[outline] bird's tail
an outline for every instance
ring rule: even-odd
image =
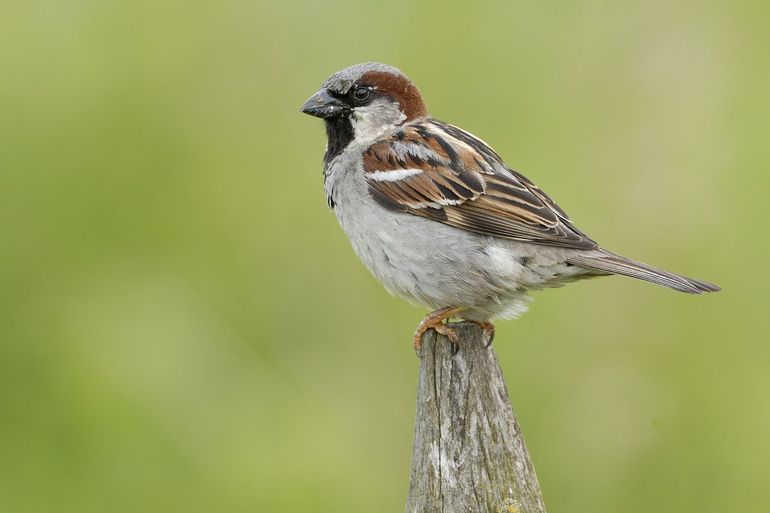
[[[671,288],[678,291],[694,294],[699,294],[705,292],[713,292],[721,290],[719,286],[708,282],[697,280],[652,267],[640,262],[632,260],[605,250],[600,254],[579,254],[569,258],[567,262],[604,274],[618,274],[635,278]]]

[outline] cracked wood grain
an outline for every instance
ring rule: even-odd
[[[445,337],[431,330],[424,336],[420,362],[414,442],[410,483],[406,513],[546,513],[535,471],[508,396],[507,389],[493,347],[486,348],[481,329],[473,323],[456,324],[460,340],[458,353],[454,354],[452,346]]]

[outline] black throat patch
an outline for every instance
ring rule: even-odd
[[[324,164],[327,165],[344,150],[347,145],[354,139],[354,131],[350,120],[348,116],[337,117],[325,119],[325,123],[328,141],[326,152],[324,158]]]

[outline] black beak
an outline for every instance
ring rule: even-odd
[[[331,95],[326,89],[321,89],[307,100],[301,108],[301,112],[313,116],[321,118],[329,118],[341,116],[348,112],[349,108],[345,103]]]

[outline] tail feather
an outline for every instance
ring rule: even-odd
[[[603,274],[617,274],[631,277],[668,287],[678,291],[694,294],[699,294],[705,292],[713,292],[721,290],[719,286],[708,282],[697,280],[652,267],[640,262],[636,261],[606,251],[599,255],[579,254],[569,258],[568,262],[591,270],[598,271]]]

